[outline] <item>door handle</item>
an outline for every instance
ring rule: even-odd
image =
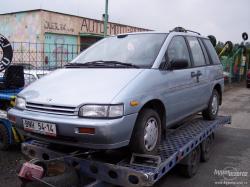
[[[192,78],[196,77],[197,82],[200,82],[199,78],[202,74],[201,71],[197,71],[197,73],[193,72],[191,72],[191,76]]]
[[[192,78],[197,76],[198,75],[194,72],[191,72],[191,76]]]
[[[197,73],[193,72],[191,72],[191,77],[193,78],[194,77],[198,77],[202,75],[201,71],[197,71]]]

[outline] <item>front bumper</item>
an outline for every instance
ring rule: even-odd
[[[137,117],[137,113],[124,116],[122,118],[114,119],[92,119],[80,118],[77,116],[69,116],[50,114],[25,110],[20,110],[13,108],[8,111],[8,116],[13,119],[14,116],[15,122],[14,124],[20,133],[31,138],[48,142],[53,143],[85,148],[96,149],[113,149],[122,147],[128,145],[130,140],[135,122]],[[31,132],[24,131],[23,126],[23,119],[27,119],[56,124],[57,133],[57,137],[52,137]],[[91,128],[95,128],[95,134],[81,134],[75,133],[75,129],[80,127]]]

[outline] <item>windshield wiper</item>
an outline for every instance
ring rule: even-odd
[[[139,68],[139,66],[135,65],[136,64],[122,62],[110,60],[111,61],[105,61],[101,60],[103,61],[98,61],[101,62],[104,66],[104,64],[111,65],[117,67],[122,67],[120,66],[135,68]]]
[[[87,66],[83,63],[73,62],[75,63],[69,63],[64,66],[64,67],[68,68],[69,67],[78,67]]]
[[[135,64],[119,62],[120,61],[111,61],[113,60],[107,61],[102,60],[98,60],[96,61],[92,61],[84,63],[70,63],[64,66],[67,67],[124,67],[139,68],[139,66],[135,65]]]

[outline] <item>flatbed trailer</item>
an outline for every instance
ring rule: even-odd
[[[202,120],[202,117],[198,117],[186,122],[179,127],[170,131],[166,136],[159,147],[158,154],[154,156],[150,155],[130,154],[129,151],[124,150],[116,151],[100,151],[80,150],[77,148],[69,148],[52,145],[48,143],[32,140],[22,143],[22,151],[26,156],[48,162],[61,159],[66,163],[73,167],[77,167],[78,172],[81,179],[80,186],[111,186],[115,185],[124,186],[153,186],[158,181],[175,166],[178,164],[187,176],[190,177],[195,174],[197,170],[193,166],[191,162],[197,158],[196,162],[204,161],[208,160],[209,148],[210,144],[213,139],[214,131],[219,127],[231,123],[231,116],[218,116],[215,120],[211,121]]]

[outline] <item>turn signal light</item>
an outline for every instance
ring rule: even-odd
[[[139,102],[137,101],[130,101],[130,106],[134,107],[139,105]]]
[[[10,122],[15,123],[16,123],[16,117],[8,114],[7,117],[8,118]]]
[[[75,131],[76,133],[83,134],[93,134],[91,135],[95,134],[95,128],[76,128]]]

